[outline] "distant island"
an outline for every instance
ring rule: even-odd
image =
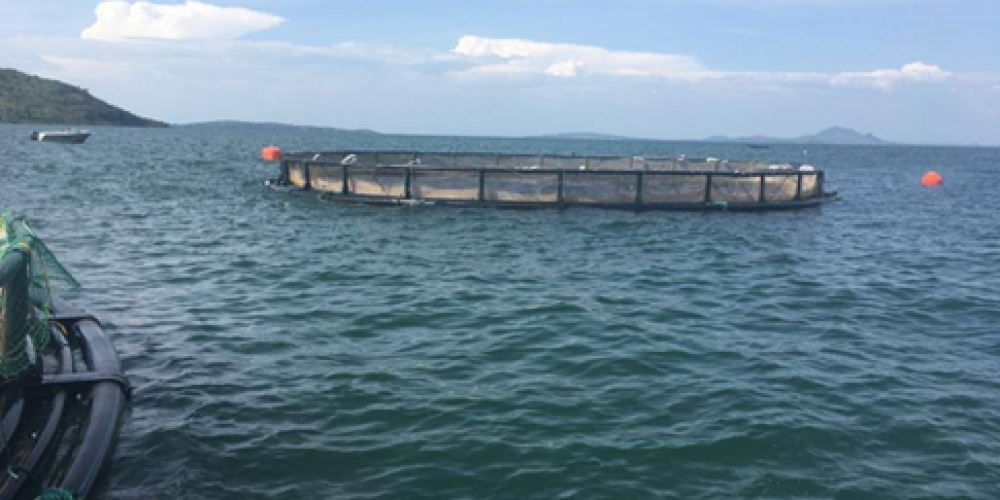
[[[849,128],[834,126],[814,134],[806,135],[794,138],[777,138],[760,135],[741,137],[713,136],[702,140],[706,142],[725,142],[755,144],[779,144],[783,143],[792,144],[797,143],[812,144],[855,145],[878,145],[891,143],[880,139],[871,134],[864,134]],[[534,135],[530,138],[543,139],[590,140],[607,140],[611,141],[630,140],[663,140],[657,139],[636,138],[598,133],[585,132]]]
[[[757,135],[753,136],[731,138],[723,136],[716,136],[710,137],[705,141],[714,142],[764,143],[796,143],[850,145],[874,145],[891,144],[888,142],[880,139],[869,133],[865,134],[849,128],[833,126],[814,134],[789,139],[775,138]]]
[[[168,127],[166,123],[141,117],[119,108],[94,97],[84,89],[57,81],[26,74],[12,69],[0,69],[0,123],[30,123],[72,125],[94,125],[140,127]]]

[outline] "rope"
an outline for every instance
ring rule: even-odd
[[[76,500],[79,498],[75,492],[59,488],[48,488],[38,495],[35,500]]]

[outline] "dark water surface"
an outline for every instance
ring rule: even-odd
[[[779,146],[757,151],[738,145],[656,142],[594,142],[374,136],[219,129],[101,130],[84,146],[29,143],[30,127],[0,126],[0,206],[25,214],[85,287],[70,297],[104,319],[138,390],[102,498],[341,498],[345,499],[620,498],[1000,498],[1000,149],[807,146]],[[846,199],[821,209],[773,214],[624,213],[583,210],[524,212],[423,207],[383,208],[330,205],[267,193],[260,182],[276,170],[253,159],[269,141],[287,148],[376,148],[749,157],[812,162],[825,168]],[[944,174],[942,189],[922,189],[918,177],[930,167]]]

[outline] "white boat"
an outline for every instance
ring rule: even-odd
[[[43,142],[76,143],[83,143],[90,137],[91,132],[87,130],[64,129],[60,131],[36,131],[31,133],[31,139],[36,141]]]

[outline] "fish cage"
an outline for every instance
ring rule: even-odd
[[[97,319],[63,301],[53,294],[52,285],[60,283],[73,287],[77,283],[23,220],[8,213],[0,213],[0,407],[3,413],[0,423],[0,458],[7,473],[0,476],[0,499],[33,498],[83,499],[91,495],[97,482],[110,463],[131,387],[122,371],[118,356]]]
[[[715,210],[754,211],[804,208],[817,206],[837,196],[824,189],[824,172],[810,165],[742,160],[547,155],[395,152],[352,152],[294,153],[285,155],[281,163],[280,177],[265,182],[271,189],[296,194],[313,194],[325,201],[387,205],[423,204],[507,208],[536,208],[588,207],[635,210]]]

